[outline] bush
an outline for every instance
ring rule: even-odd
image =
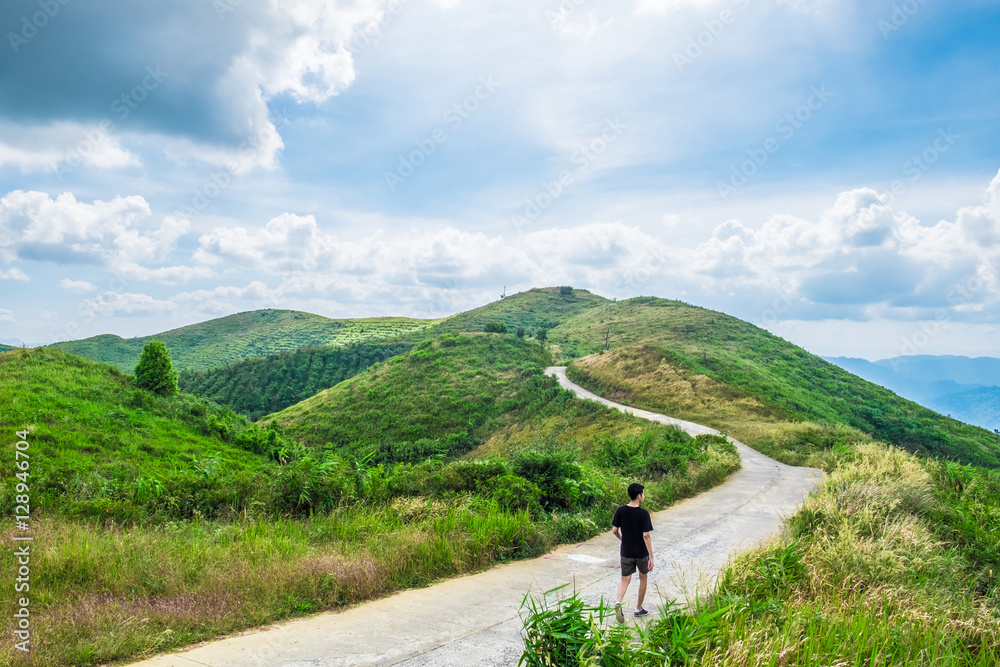
[[[512,470],[518,475],[536,484],[542,492],[541,503],[548,510],[557,507],[567,509],[577,506],[580,499],[580,481],[583,476],[583,469],[579,464],[572,460],[573,454],[567,451],[551,451],[523,450],[515,455],[512,461]]]
[[[534,515],[541,514],[541,507],[540,503],[541,491],[537,485],[519,476],[508,474],[493,477],[485,481],[481,487],[481,492],[491,497],[505,510],[512,512],[527,510]]]
[[[162,396],[171,396],[177,394],[178,390],[177,379],[177,372],[173,369],[169,350],[163,342],[154,340],[144,346],[138,364],[135,369],[136,387],[148,390]]]
[[[506,334],[508,329],[506,323],[499,321],[489,322],[484,328],[484,331],[488,333],[493,333]]]

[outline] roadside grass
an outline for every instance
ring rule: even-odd
[[[687,609],[670,606],[641,632],[622,641],[619,630],[587,622],[587,615],[600,619],[600,610],[566,606],[576,633],[564,633],[560,641],[612,647],[587,661],[565,661],[560,664],[799,666],[926,665],[1000,665],[1000,541],[995,529],[1000,515],[1000,475],[996,471],[931,460],[922,460],[891,446],[862,440],[840,455],[819,490],[786,523],[785,535],[739,554],[721,573],[715,590]],[[524,664],[540,664],[536,641],[527,643]],[[528,616],[525,633],[534,621]]]
[[[32,601],[34,637],[44,638],[32,651],[34,665],[92,665],[134,659],[271,622],[365,601],[403,588],[428,585],[440,579],[481,570],[499,562],[541,555],[559,543],[582,541],[608,529],[613,512],[633,477],[590,463],[573,468],[563,477],[550,468],[570,463],[570,458],[541,446],[508,463],[502,459],[448,464],[433,461],[401,466],[387,474],[381,467],[372,470],[363,496],[354,503],[303,518],[275,515],[128,525],[72,519],[54,512],[33,515]],[[697,461],[648,482],[648,506],[655,510],[720,482],[740,464],[732,446],[717,439],[687,442],[701,451]],[[17,571],[12,549],[0,553],[0,567],[6,574]],[[11,664],[15,654],[9,643],[0,652],[3,664]],[[0,622],[0,632],[11,634],[14,618]],[[538,483],[508,473],[484,477],[505,470],[518,470]]]

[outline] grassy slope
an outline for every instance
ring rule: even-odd
[[[130,378],[112,367],[49,348],[19,350],[0,356],[0,426],[6,433],[29,429],[33,501],[36,508],[61,508],[78,516],[97,516],[119,520],[149,520],[142,506],[147,489],[151,496],[157,486],[164,502],[176,491],[174,516],[190,517],[194,507],[206,514],[217,512],[207,507],[208,497],[227,508],[234,499],[218,495],[206,475],[235,484],[237,477],[247,486],[260,485],[260,476],[274,465],[264,458],[232,445],[207,426],[209,421],[222,416],[223,409],[189,395],[166,400],[132,387]],[[15,470],[11,465],[0,472],[4,509],[9,509]],[[3,439],[3,455],[13,460],[13,440]],[[182,489],[184,481],[195,483]]]
[[[850,434],[804,425],[805,421],[860,430],[909,450],[991,467],[1000,467],[1000,443],[986,431],[937,414],[847,372],[755,326],[720,313],[669,300],[642,297],[589,309],[549,332],[549,338],[564,352],[570,348],[584,354],[601,351],[604,333],[610,326],[612,351],[607,357],[578,361],[571,365],[571,377],[591,387],[647,407],[722,428],[771,454],[779,454],[785,443],[802,453],[829,443],[843,442]],[[785,424],[777,430],[767,424]]]
[[[412,351],[377,365],[365,372],[282,411],[261,419],[261,425],[278,424],[286,435],[311,447],[327,446],[361,455],[376,450],[387,452],[391,447],[428,446],[435,440],[445,452],[461,453],[484,444],[500,432],[509,436],[518,431],[555,433],[564,441],[574,437],[586,447],[599,435],[636,434],[649,424],[592,403],[576,401],[541,372],[550,359],[537,342],[518,339],[509,334],[446,334],[420,344]]]
[[[15,349],[14,347],[2,344],[0,344],[0,353],[2,353]]]
[[[545,380],[532,396],[556,412],[548,424],[640,436],[611,441],[611,457],[581,467],[570,449],[553,444],[518,463],[494,458],[479,462],[429,460],[385,469],[304,450],[283,465],[233,446],[233,421],[219,408],[194,397],[157,398],[131,386],[131,379],[114,368],[47,347],[0,355],[0,422],[5,432],[29,429],[31,523],[36,540],[32,556],[32,620],[37,636],[47,638],[33,650],[35,660],[48,665],[91,665],[143,656],[277,620],[376,597],[398,589],[485,568],[503,559],[538,555],[560,541],[580,541],[604,529],[630,478],[647,470],[628,455],[638,451],[658,455],[657,477],[647,485],[650,506],[656,508],[719,482],[739,464],[730,444],[675,436],[660,424],[640,428],[640,421],[577,399]],[[390,367],[433,363],[436,352],[468,351],[473,365],[495,353],[501,375],[514,376],[516,363],[504,368],[499,356],[530,365],[536,382],[543,357],[538,346],[509,336],[469,335],[441,348],[432,343]],[[4,513],[13,515],[15,468],[10,465],[0,479]],[[1,584],[10,592],[17,565],[11,548],[0,553]],[[463,391],[497,389],[481,373],[471,380],[459,371]],[[0,444],[0,455],[13,462],[13,437]],[[0,648],[0,663],[6,664],[14,655],[10,641]],[[0,620],[0,631],[9,637],[15,620]]]
[[[241,313],[180,328],[151,336],[127,339],[112,335],[102,335],[77,341],[57,343],[52,346],[71,353],[114,365],[124,372],[133,372],[144,344],[154,339],[162,340],[170,348],[175,367],[179,370],[204,370],[242,359],[293,350],[308,345],[340,345],[391,338],[428,327],[434,321],[395,317],[335,320],[304,312],[268,309]]]

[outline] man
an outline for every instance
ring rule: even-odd
[[[640,507],[644,499],[643,484],[633,483],[628,486],[628,492],[631,502],[618,508],[613,518],[613,533],[621,542],[620,554],[622,578],[619,586],[615,610],[617,622],[624,623],[624,616],[622,602],[634,572],[639,569],[639,585],[635,616],[640,617],[648,614],[643,605],[647,584],[647,573],[653,570],[654,562],[650,533],[653,529],[651,523],[649,512]]]

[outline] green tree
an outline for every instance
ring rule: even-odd
[[[544,349],[544,344],[547,339],[547,331],[544,329],[539,329],[536,333],[535,337],[540,342],[540,346]]]
[[[484,328],[484,332],[494,333],[498,333],[503,334],[507,333],[507,326],[505,322],[499,321],[495,321],[487,324]]]
[[[177,380],[178,374],[173,368],[169,350],[163,342],[154,340],[144,346],[135,373],[137,387],[151,391],[162,396],[170,396],[176,394],[178,390]]]

